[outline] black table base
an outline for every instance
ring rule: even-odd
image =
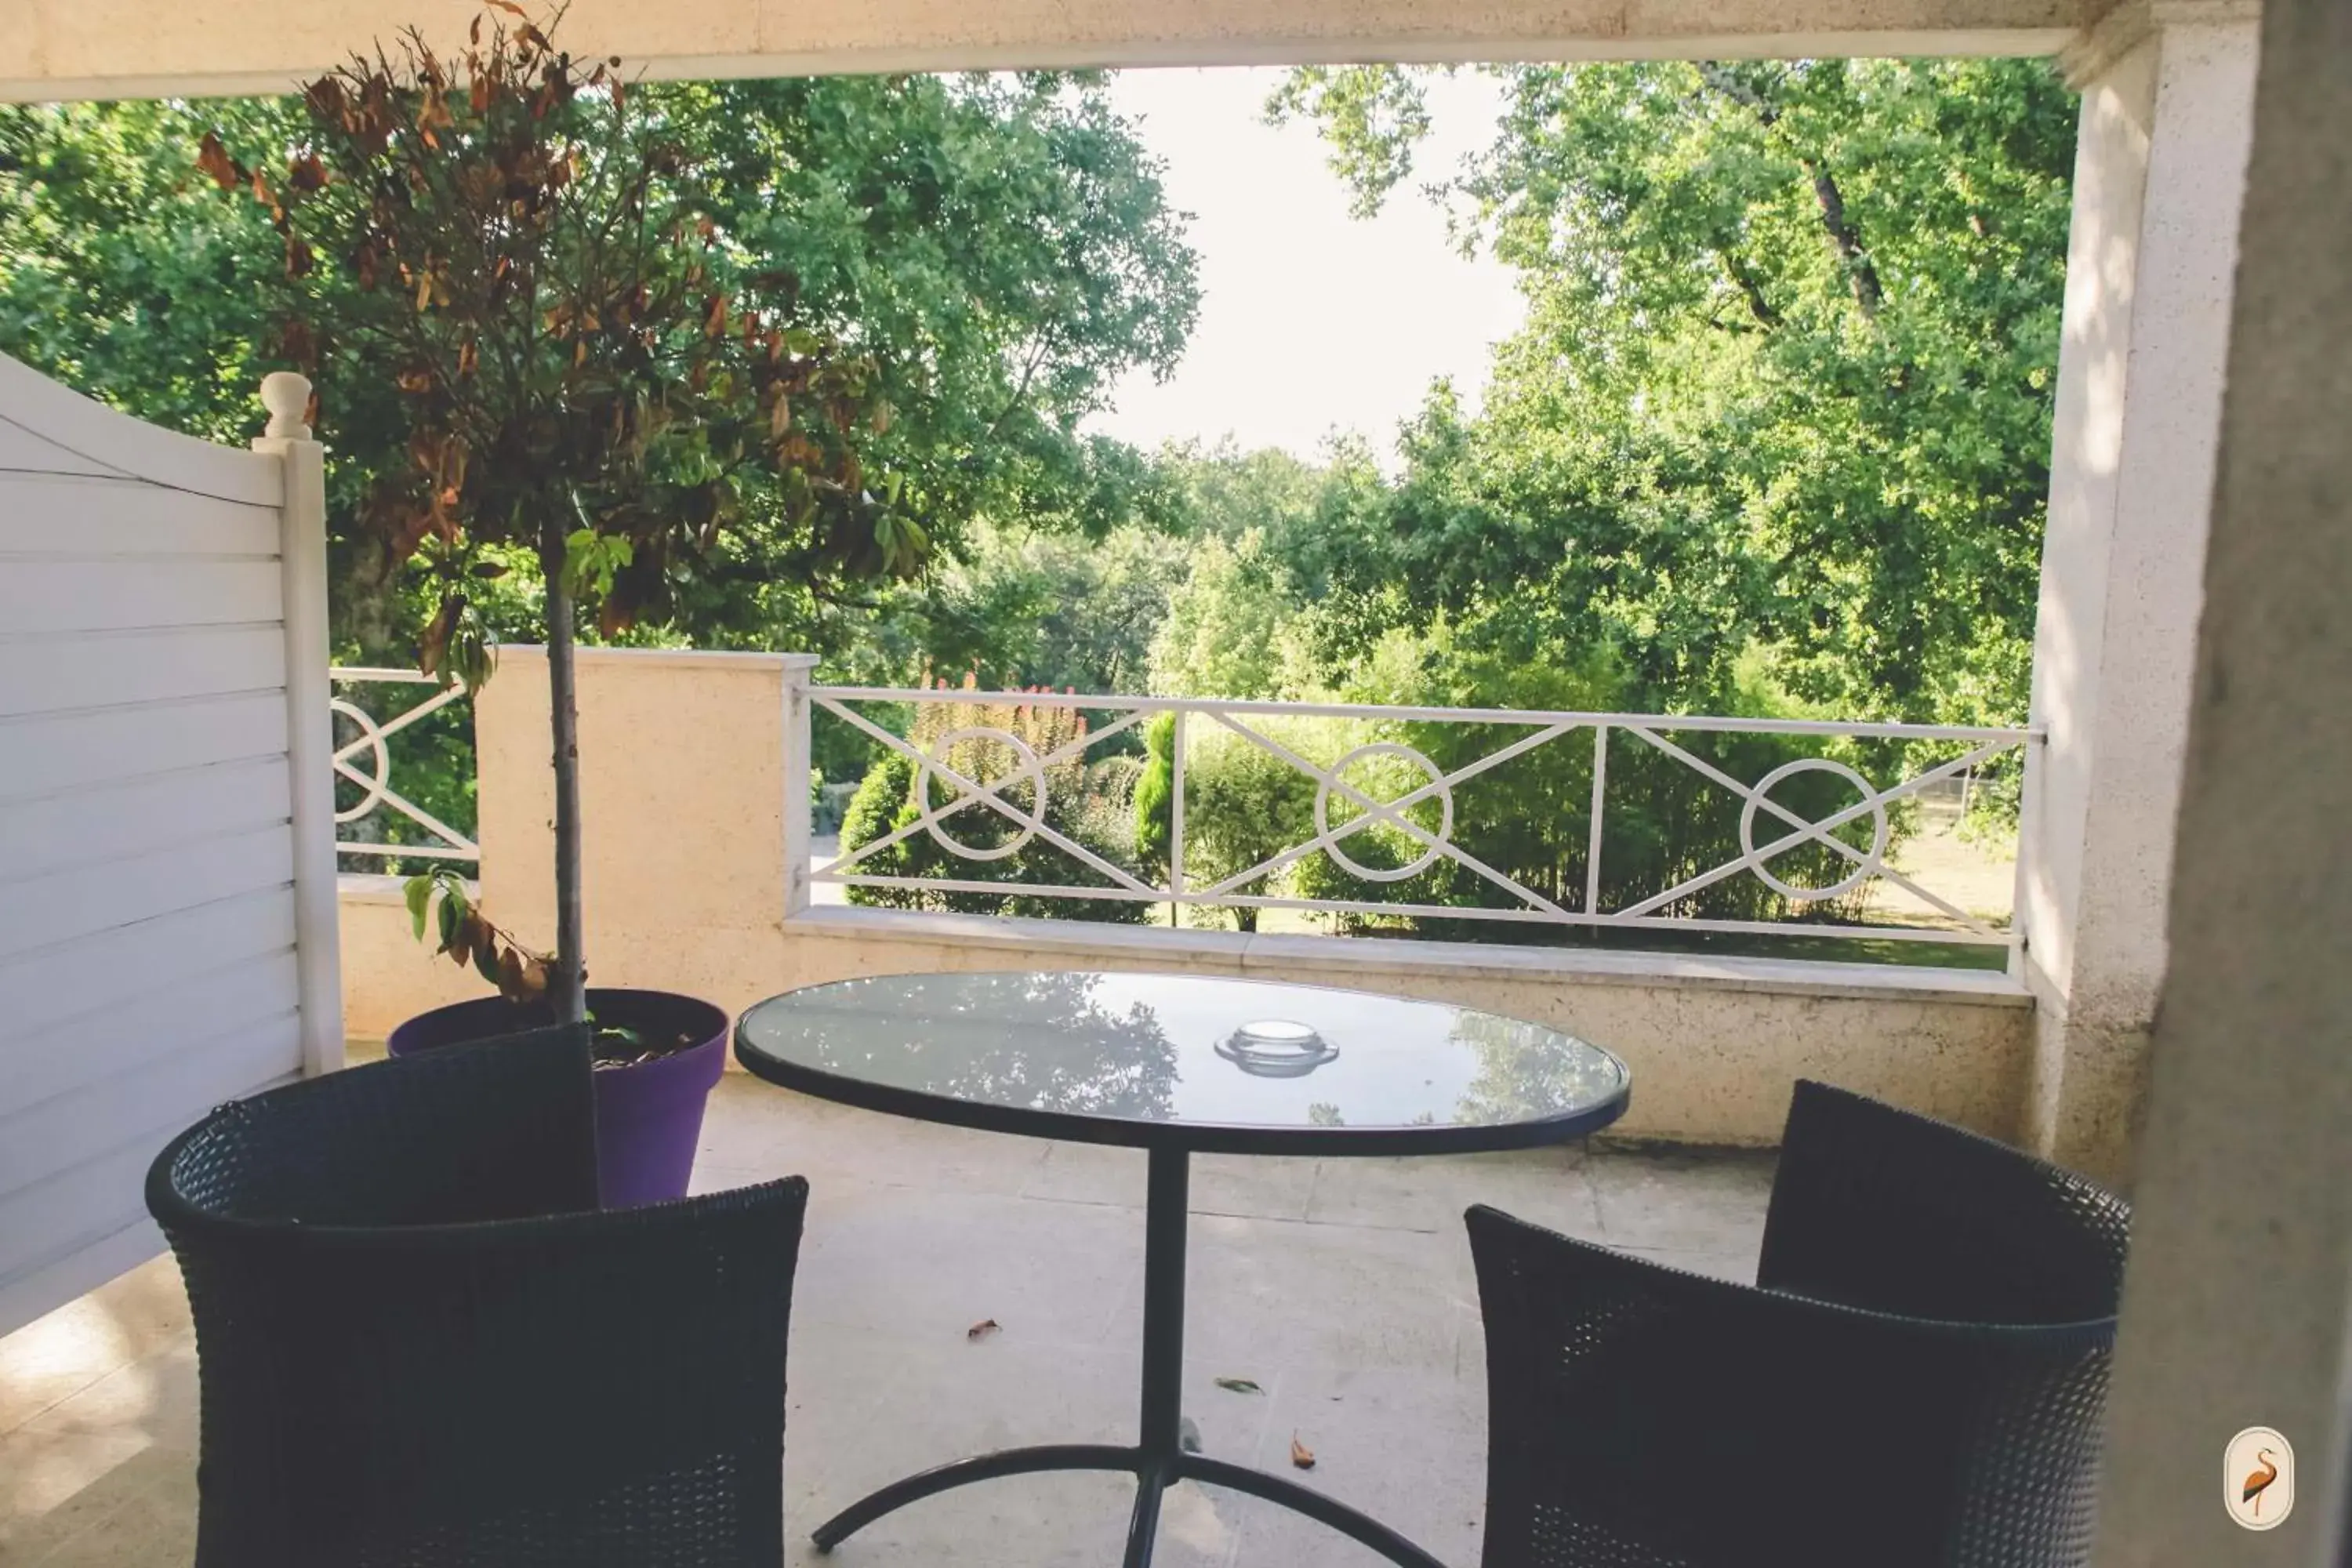
[[[1010,1449],[950,1463],[901,1479],[871,1493],[821,1525],[812,1536],[818,1550],[825,1552],[862,1527],[909,1503],[970,1483],[1026,1474],[1057,1471],[1115,1471],[1135,1474],[1139,1484],[1123,1559],[1124,1568],[1146,1568],[1152,1559],[1162,1496],[1169,1486],[1188,1479],[1241,1491],[1315,1519],[1406,1568],[1444,1568],[1438,1560],[1390,1529],[1350,1507],[1283,1477],[1182,1450],[1181,1402],[1189,1201],[1189,1154],[1180,1148],[1150,1150],[1139,1442],[1136,1445],[1046,1445]]]

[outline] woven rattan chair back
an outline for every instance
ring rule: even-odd
[[[781,1470],[787,1321],[807,1187],[796,1179],[639,1209],[597,1212],[593,1099],[585,1037],[550,1030],[532,1037],[440,1050],[346,1070],[224,1107],[167,1147],[151,1170],[147,1198],[181,1262],[196,1330],[202,1397],[197,1568],[775,1568],[782,1554]]]
[[[1799,1089],[1771,1207],[1761,1288],[1703,1278],[1543,1230],[1482,1205],[1467,1215],[1486,1331],[1490,1415],[1486,1568],[2067,1568],[2087,1562],[2100,1431],[2127,1209],[2099,1188],[1971,1134],[1816,1085]]]

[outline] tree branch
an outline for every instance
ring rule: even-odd
[[[1799,153],[1798,161],[1811,181],[1825,237],[1848,280],[1849,289],[1865,317],[1874,319],[1884,300],[1884,288],[1857,228],[1848,216],[1843,195],[1833,176],[1818,158]],[[1708,60],[1695,64],[1701,79],[1707,87],[1750,111],[1763,128],[1787,145],[1789,138],[1780,129],[1780,108],[1722,61]],[[1751,310],[1757,304],[1751,292]]]
[[[1024,403],[1032,382],[1048,351],[1048,342],[1041,338],[1031,356],[1011,399],[991,423],[981,443],[984,446],[992,441],[1001,434],[1004,423]]]
[[[548,993],[558,1023],[575,1023],[585,1018],[577,708],[572,596],[565,567],[565,542],[561,525],[547,521],[540,541],[540,557],[546,591],[545,605],[551,725],[557,919],[556,952],[550,966]]]
[[[1717,252],[1727,273],[1742,292],[1750,313],[1758,323],[1768,331],[1779,327],[1782,318],[1764,295],[1759,280],[1731,249],[1722,248]]]
[[[1854,226],[1849,221],[1843,195],[1832,175],[1818,163],[1808,159],[1803,163],[1811,182],[1826,236],[1846,275],[1853,298],[1866,318],[1874,318],[1884,300],[1883,285]]]

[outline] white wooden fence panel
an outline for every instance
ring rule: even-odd
[[[291,889],[277,887],[110,930],[62,947],[43,949],[16,963],[0,963],[0,1059],[11,1062],[10,1079],[34,1076],[35,1050],[24,1043],[82,1029],[115,1008],[142,1005],[147,999],[263,956],[293,951],[298,938]],[[74,1052],[41,1053],[71,1060]]]
[[[241,1019],[232,1030],[196,1040],[183,1037],[183,1047],[140,1062],[135,1072],[118,1075],[68,1091],[0,1121],[0,1190],[20,1190],[88,1163],[94,1149],[111,1153],[126,1126],[171,1128],[195,1120],[214,1106],[289,1071],[288,1062],[298,1058],[295,1014],[289,1006],[272,1018]]]
[[[0,416],[0,470],[109,477],[110,472],[102,465],[76,454],[62,450],[27,429],[19,426]]]
[[[13,1115],[115,1076],[184,1054],[193,1039],[190,1019],[205,1020],[198,1031],[206,1039],[268,1021],[284,1014],[277,1002],[292,990],[295,961],[290,945],[278,951],[243,959],[75,1017],[67,1024],[76,1043],[73,1052],[50,1052],[0,1084],[0,1127]]]
[[[278,552],[279,512],[274,508],[161,488],[112,477],[74,477],[0,470],[0,554],[276,557]]]
[[[282,691],[286,682],[286,653],[282,627],[275,624],[257,626],[196,627],[182,630],[77,635],[0,644],[0,715],[23,715],[142,702],[163,702],[248,691]]]
[[[0,887],[0,959],[85,938],[109,930],[263,889],[291,884],[294,855],[283,826],[185,844],[153,854],[81,867]]]
[[[162,851],[184,842],[282,825],[291,820],[289,782],[283,756],[227,763],[38,797],[0,813],[0,883],[41,876],[104,859],[121,859]]]
[[[160,704],[86,710],[0,721],[0,799],[23,797],[239,760],[282,757],[287,748],[288,715],[281,691],[268,690]]]
[[[0,460],[0,467],[45,473],[110,473],[155,487],[276,509],[285,504],[288,491],[283,463],[254,461],[253,454],[208,443],[129,417],[91,399],[82,397],[12,358],[0,355],[0,426],[14,426],[16,437],[32,437],[30,444],[1,449],[21,454],[21,460]]]
[[[16,635],[42,632],[138,630],[163,626],[274,622],[279,615],[280,570],[276,559],[221,561],[202,559],[66,561],[23,558],[9,561],[0,574],[0,624]]]
[[[341,1060],[332,910],[331,786],[327,767],[322,499],[317,446],[289,426],[249,452],[212,446],[123,417],[0,356],[0,1333],[148,1256],[159,1241],[144,1213],[142,1176],[168,1135],[215,1104]]]

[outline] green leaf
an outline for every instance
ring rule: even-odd
[[[446,951],[453,944],[462,920],[461,900],[446,892],[438,904],[437,923],[441,950]]]
[[[430,873],[410,877],[404,886],[404,899],[412,921],[415,940],[421,942],[425,937],[427,911],[436,884],[436,878]]]
[[[618,572],[634,561],[635,545],[626,536],[600,534],[584,526],[567,536],[564,574],[577,594],[609,595]]]
[[[1248,1394],[1263,1393],[1262,1387],[1256,1383],[1249,1378],[1220,1376],[1213,1380],[1216,1386],[1234,1393]]]

